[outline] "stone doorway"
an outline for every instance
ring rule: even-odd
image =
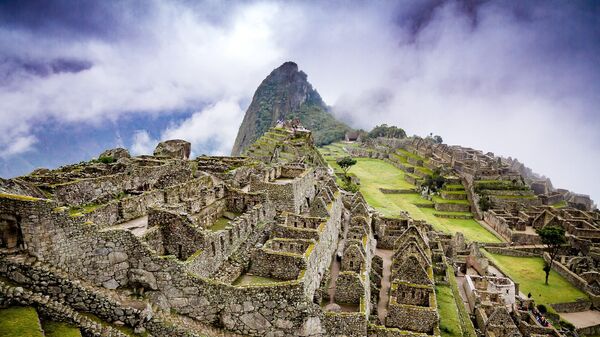
[[[0,248],[11,249],[23,249],[24,247],[23,235],[21,229],[18,217],[13,215],[5,214],[0,214]]]

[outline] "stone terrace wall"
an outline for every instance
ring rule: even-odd
[[[258,228],[266,222],[272,221],[274,214],[269,204],[260,204],[253,207],[230,223],[229,227],[217,232],[205,231],[205,238],[203,250],[196,252],[193,259],[186,261],[186,270],[200,276],[207,277],[215,273],[232,254],[247,240],[261,236],[261,229]]]
[[[77,180],[67,183],[57,185],[53,187],[54,196],[58,201],[66,204],[79,206],[91,203],[103,203],[112,199],[117,195],[128,190],[147,190],[150,188],[161,188],[182,183],[188,180],[192,177],[192,171],[187,162],[175,161],[169,161],[168,163],[160,166],[134,166],[130,172],[120,173],[112,175],[86,179]]]

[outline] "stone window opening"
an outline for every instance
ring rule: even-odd
[[[216,247],[214,242],[211,242],[212,255],[215,256],[216,254]]]
[[[225,248],[225,244],[223,236],[221,236],[219,237],[220,243],[220,245],[223,250]]]
[[[17,249],[21,249],[25,248],[24,243],[23,234],[20,226],[20,222],[17,216],[5,214],[0,214],[0,248]]]
[[[178,244],[178,252],[177,256],[179,260],[180,259],[181,260],[183,255],[182,248],[183,248],[181,244]]]

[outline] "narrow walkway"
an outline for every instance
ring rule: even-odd
[[[375,252],[376,255],[381,257],[383,261],[383,265],[381,285],[379,297],[379,302],[377,307],[377,311],[380,322],[383,324],[387,315],[389,299],[389,295],[391,280],[391,258],[393,254],[393,250],[386,250],[377,248]]]
[[[340,264],[336,257],[337,256],[334,256],[330,267],[330,281],[328,289],[329,300],[329,304],[335,303],[336,282],[339,274],[340,268]]]

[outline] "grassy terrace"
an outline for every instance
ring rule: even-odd
[[[462,337],[462,331],[459,316],[454,296],[450,287],[445,285],[437,285],[436,290],[438,309],[440,317],[440,328],[442,337]]]
[[[42,324],[44,331],[46,337],[82,337],[79,329],[70,325],[63,323],[54,322],[50,321],[51,322],[44,321]]]
[[[228,226],[231,220],[228,219],[223,217],[219,217],[212,226],[208,227],[207,229],[211,231],[215,232],[226,229]]]
[[[575,287],[564,278],[553,270],[551,271],[549,279],[549,285],[544,285],[545,276],[543,269],[544,262],[542,258],[538,257],[516,257],[493,254],[483,250],[484,254],[501,268],[511,279],[520,284],[520,291],[526,295],[530,293],[537,304],[544,304],[551,310],[549,304],[554,303],[573,302],[580,298],[587,298],[587,295]]]
[[[450,233],[460,231],[470,240],[482,242],[501,242],[498,238],[484,228],[476,221],[472,219],[453,219],[436,217],[434,213],[441,213],[432,208],[417,207],[417,204],[433,204],[432,202],[422,198],[418,193],[404,194],[384,194],[378,189],[382,188],[393,189],[412,189],[416,187],[404,180],[405,173],[391,164],[382,160],[363,158],[357,158],[357,164],[351,168],[349,172],[356,175],[361,181],[360,190],[369,204],[386,216],[392,217],[398,216],[401,210],[407,211],[414,219],[427,221],[440,230]],[[334,159],[347,155],[343,150],[340,144],[333,144],[320,149],[328,162],[335,170],[340,170]],[[442,202],[459,203],[469,203],[465,200],[442,200]],[[446,214],[464,215],[466,213],[455,212]]]
[[[44,335],[41,329],[39,318],[36,311],[33,307],[12,307],[0,310],[0,336],[39,337],[43,337]]]

